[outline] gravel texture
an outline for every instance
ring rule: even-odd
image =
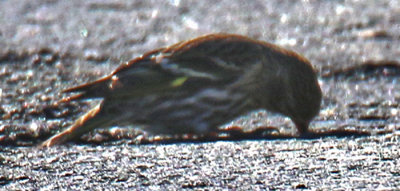
[[[400,6],[400,2],[395,0],[339,1],[282,1],[278,0],[234,1],[182,1],[178,0],[158,1],[61,1],[52,0],[32,1],[23,0],[19,1],[2,0],[0,6],[0,98],[0,189],[7,190],[101,189],[112,190],[128,189],[147,190],[207,189],[216,190],[228,189],[241,190],[286,189],[335,190],[356,189],[379,190],[400,190],[400,119]],[[121,63],[150,50],[202,35],[217,32],[236,33],[271,42],[295,51],[307,57],[319,73],[321,86],[324,96],[321,112],[312,125],[312,130],[319,131],[341,128],[356,129],[372,133],[372,136],[356,137],[325,137],[307,140],[292,138],[284,139],[136,145],[134,138],[141,133],[131,128],[113,128],[99,131],[83,138],[81,143],[73,143],[48,149],[38,149],[36,145],[69,124],[93,105],[94,101],[56,104],[64,95],[58,93],[63,89],[91,81],[109,73]],[[281,132],[296,133],[288,119],[259,111],[235,121],[245,128],[265,124],[279,127]]]

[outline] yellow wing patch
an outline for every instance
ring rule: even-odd
[[[185,82],[188,78],[187,76],[185,76],[177,78],[170,83],[171,86],[174,87],[178,87],[184,84]]]

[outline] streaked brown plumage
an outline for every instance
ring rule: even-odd
[[[144,130],[156,134],[204,134],[210,132],[217,132],[219,126],[247,112],[257,109],[265,109],[285,115],[291,118],[301,135],[307,133],[309,122],[319,113],[322,94],[316,76],[308,60],[293,52],[268,43],[251,39],[243,36],[230,34],[211,34],[152,51],[123,64],[108,76],[99,80],[69,89],[63,92],[79,92],[80,94],[64,99],[67,101],[94,98],[103,98],[102,102],[79,119],[69,128],[45,141],[41,146],[50,146],[74,139],[96,128],[118,125],[135,124],[145,126]]]

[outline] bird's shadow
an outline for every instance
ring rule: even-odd
[[[194,143],[205,143],[221,141],[233,141],[256,140],[281,140],[289,139],[310,140],[323,138],[330,137],[342,138],[347,137],[365,137],[378,134],[366,131],[346,129],[339,129],[320,131],[321,132],[314,131],[310,131],[304,135],[298,136],[298,135],[278,133],[277,128],[273,127],[264,127],[258,128],[252,131],[244,131],[240,128],[233,127],[225,130],[220,131],[216,133],[211,133],[206,135],[200,136],[187,136],[169,137],[145,138],[126,141],[126,140],[123,141],[124,143],[141,145],[162,144]],[[85,144],[97,144],[99,143],[91,142],[90,141]],[[389,132],[380,132],[379,134],[384,134]],[[111,141],[122,141],[120,140],[108,140]]]

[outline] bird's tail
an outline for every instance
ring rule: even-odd
[[[62,102],[68,102],[74,100],[78,100],[90,98],[97,98],[102,97],[109,92],[109,89],[107,83],[109,83],[112,77],[113,76],[109,75],[98,80],[81,85],[66,89],[61,92],[64,93],[70,93],[77,92],[80,94],[73,95],[65,98],[60,101]]]
[[[101,126],[103,126],[110,120],[106,119],[105,118],[98,115],[101,110],[102,103],[99,103],[98,105],[89,111],[81,117],[75,121],[75,123],[60,133],[58,133],[42,143],[40,147],[49,147],[60,144],[79,138],[84,134],[92,130]]]

